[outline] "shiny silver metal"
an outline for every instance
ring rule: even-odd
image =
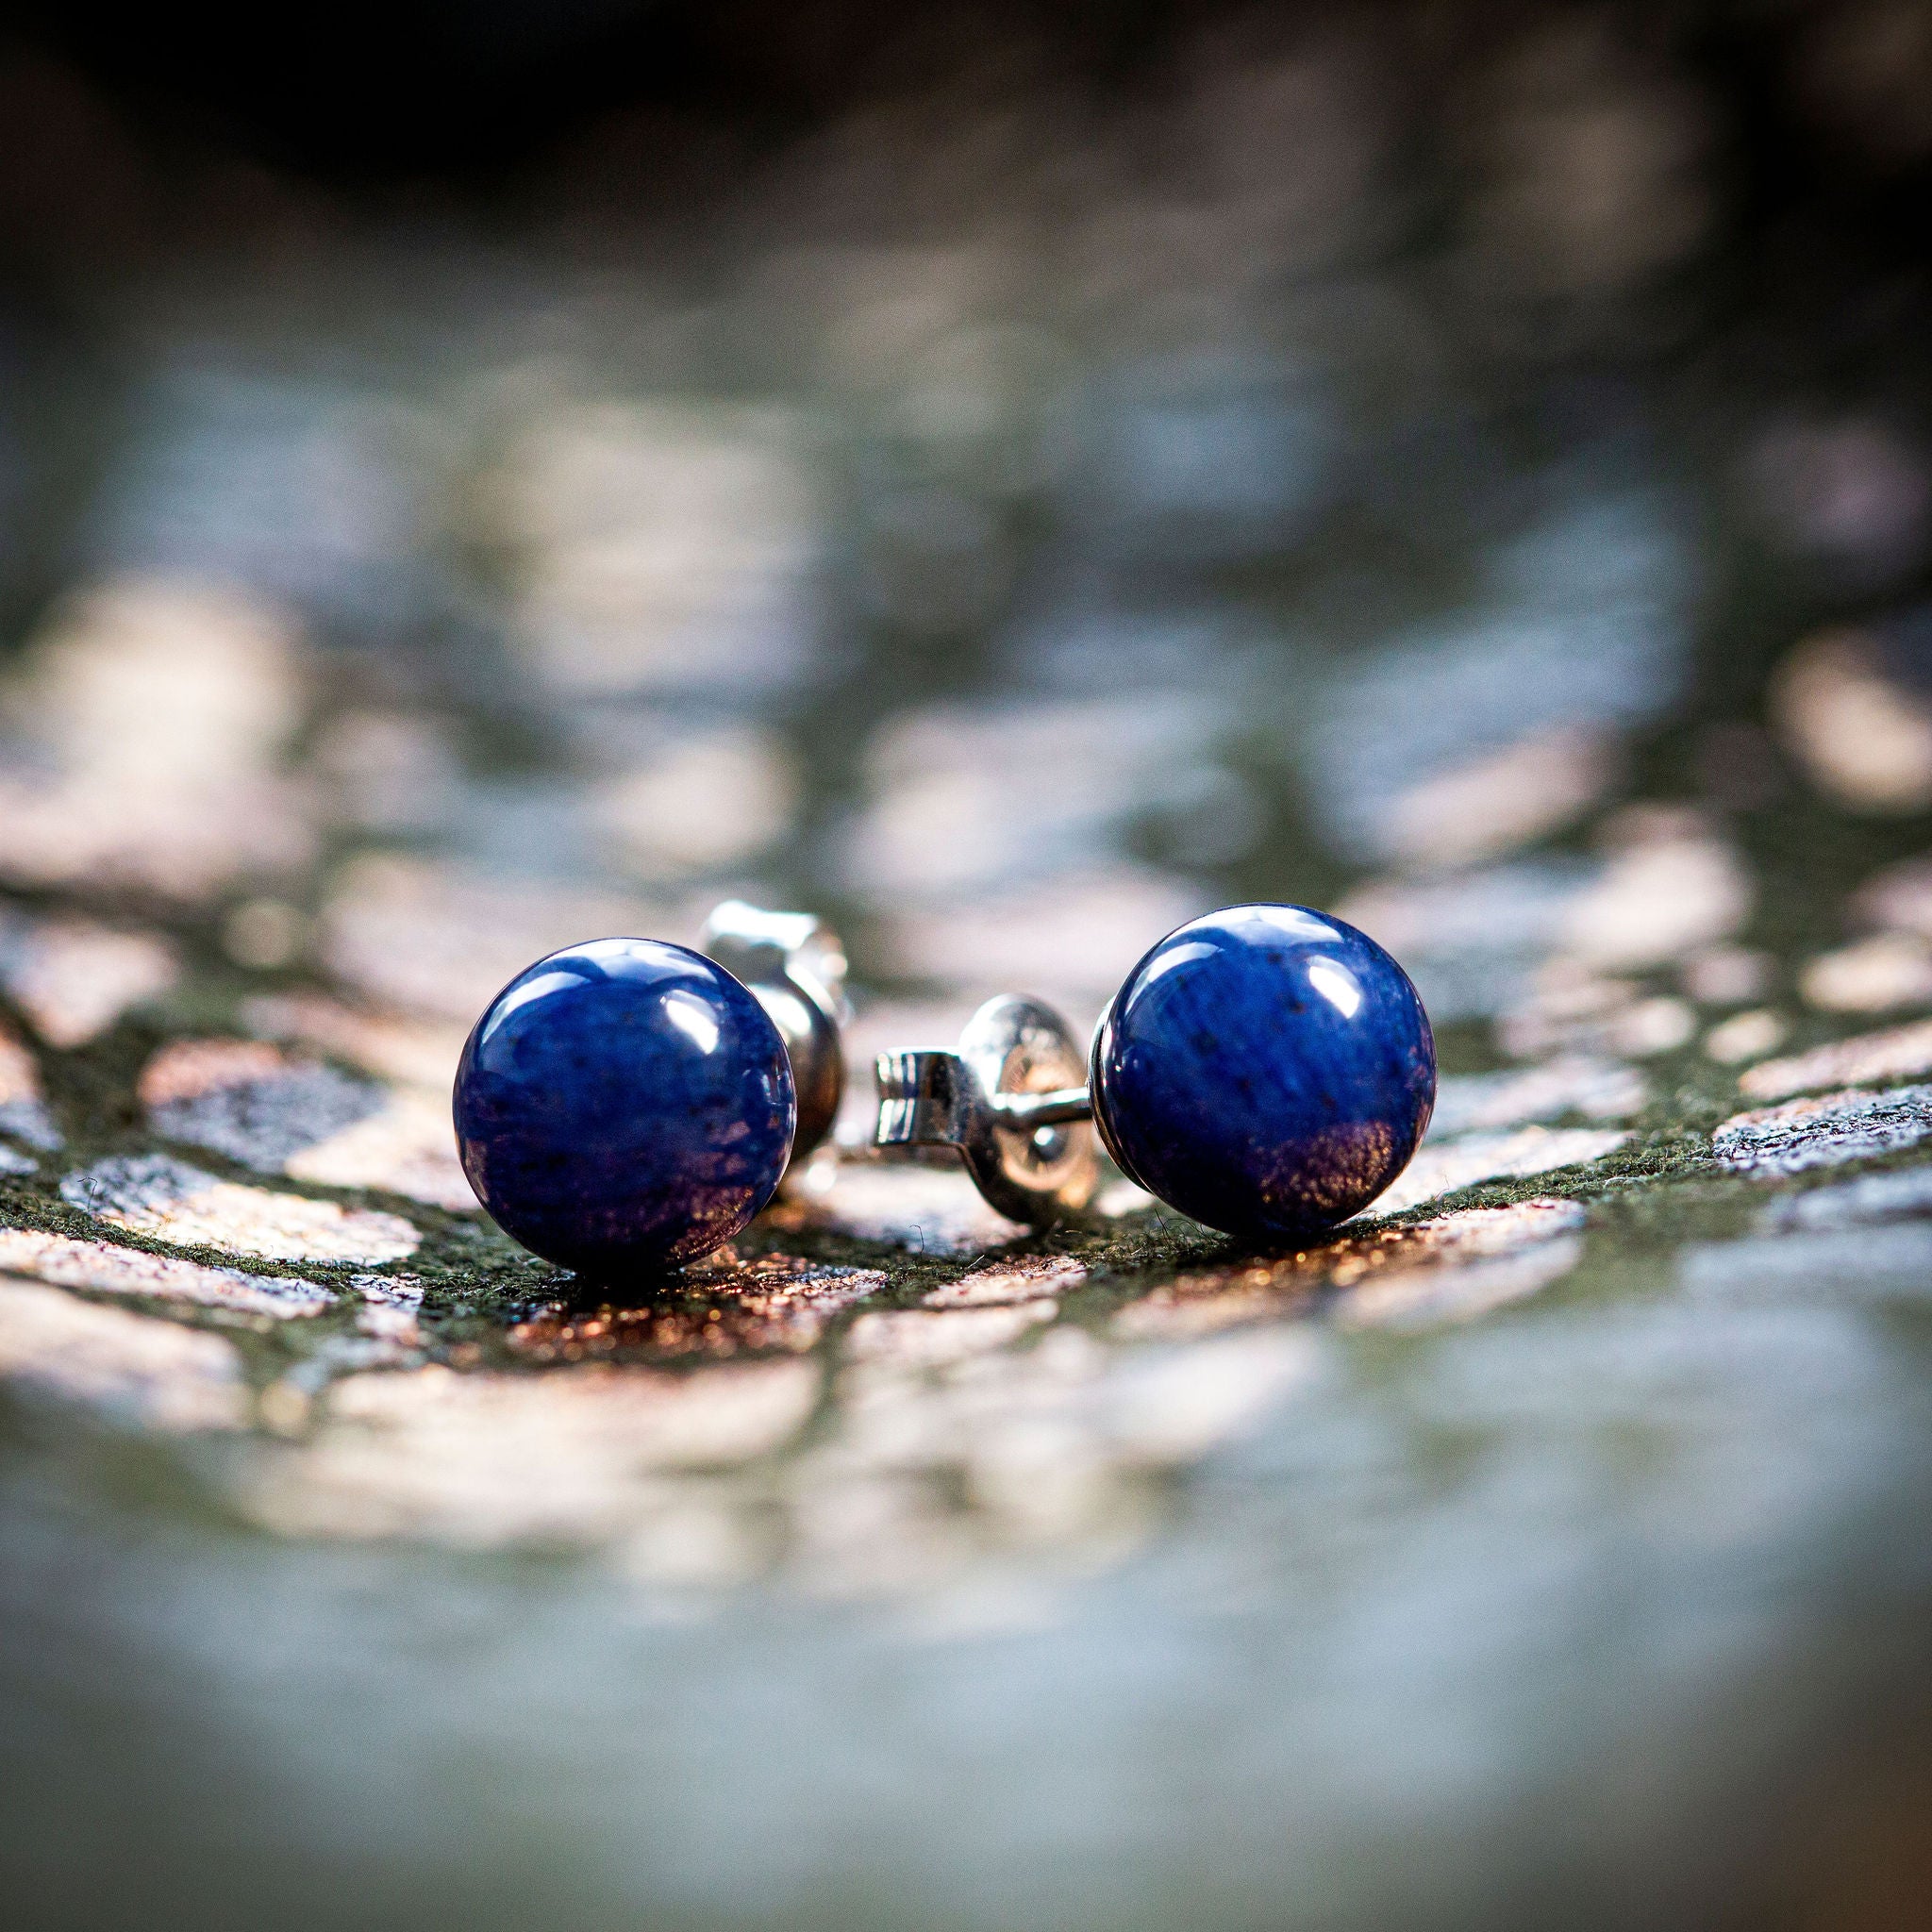
[[[981,1193],[998,1211],[1023,1224],[1041,1227],[1087,1206],[1099,1181],[1099,1164],[1085,1074],[1086,1055],[1059,1016],[1037,1001],[1002,995],[981,1007],[965,1027],[957,1051],[919,1050],[880,1055],[874,1064],[880,1103],[874,1135],[875,1146],[958,1146]]]
[[[844,1066],[841,1029],[852,1017],[843,989],[848,963],[840,938],[811,913],[768,911],[735,899],[715,906],[703,927],[699,949],[745,985],[777,1027],[787,1049],[796,1091],[797,1118],[790,1166],[795,1169],[823,1142],[834,1124],[844,1091]]]

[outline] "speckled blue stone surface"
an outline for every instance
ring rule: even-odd
[[[1258,1243],[1319,1234],[1369,1203],[1405,1167],[1426,1127],[1436,1091],[1435,1049],[1426,1015],[1407,974],[1380,946],[1342,921],[1291,906],[1248,905],[1207,914],[1165,938],[1140,961],[1111,1003],[1094,1042],[1091,1074],[1095,1119],[1106,1145],[1124,1173],[1170,1205],[1209,1225]]]
[[[665,942],[619,937],[575,945],[538,961],[510,981],[480,1018],[464,1050],[455,1088],[455,1124],[464,1169],[483,1204],[508,1233],[541,1256],[593,1276],[631,1274],[696,1258],[736,1235],[770,1198],[786,1166],[796,1120],[793,1083],[782,1039],[754,997],[724,970],[693,951]]]

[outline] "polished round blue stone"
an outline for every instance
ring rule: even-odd
[[[1188,924],[1160,941],[1139,962],[1110,1004],[1094,1041],[1091,1074],[1094,1118],[1108,1149],[1127,1175],[1170,1205],[1214,1228],[1260,1243],[1298,1240],[1325,1230],[1373,1200],[1407,1164],[1428,1124],[1436,1089],[1434,1046],[1427,1018],[1410,980],[1386,951],[1346,923],[1293,906],[1261,904],[1228,908]]]
[[[463,1168],[483,1205],[507,1232],[541,1256],[593,1276],[628,1274],[694,1259],[738,1234],[772,1195],[787,1163],[796,1120],[793,1082],[781,1035],[750,992],[723,968],[685,947],[646,940],[613,937],[566,948],[527,967],[498,994],[474,1028],[461,1058],[453,1101]]]

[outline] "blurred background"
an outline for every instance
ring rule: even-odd
[[[1337,907],[1410,964],[1457,1076],[1585,1053],[1628,1073],[1657,1133],[1734,1107],[1733,1070],[1932,1003],[1932,0],[1239,7],[490,0],[277,10],[12,8],[0,42],[0,980],[35,1038],[77,1049],[147,1001],[191,1030],[250,1006],[254,1033],[345,1052],[344,1010],[393,1021],[388,1072],[433,1097],[452,1044],[506,977],[553,944],[620,929],[688,938],[723,895],[825,912],[846,939],[860,1007],[854,1051],[949,1031],[988,992],[1037,991],[1086,1024],[1149,942],[1199,909],[1250,896]],[[520,1571],[384,1571],[363,1556],[129,1554],[107,1636],[67,1636],[101,1554],[17,1506],[17,1600],[67,1686],[17,1759],[47,1770],[16,1924],[124,1924],[154,1874],[173,1902],[190,1852],[233,1879],[145,1922],[212,1924],[287,1905],[289,1873],[349,1888],[358,1923],[469,1923],[897,1924],[1671,1924],[1857,1927],[1924,1924],[1928,1886],[1923,1486],[1924,1304],[1899,1324],[1885,1400],[1847,1366],[1791,1475],[1850,1500],[1660,1584],[1655,1619],[1591,1626],[1539,1596],[1581,1504],[1504,1489],[1434,1523],[1440,1561],[1352,1585],[1350,1617],[1400,1620],[1402,1641],[1328,1657],[1278,1734],[1224,1703],[1320,1621],[1324,1555],[1289,1585],[1187,1554],[1034,1648],[892,1651],[761,1607],[686,1627]],[[1343,1479],[1368,1424],[1338,1397],[1316,1457],[1267,1450],[1200,1507],[1222,1554],[1296,1535],[1252,1495],[1346,1530],[1396,1478]],[[1603,1761],[1574,1752],[1620,1686],[1696,1632],[1769,1673],[1713,1725],[1708,1764],[1658,1707]],[[1715,1437],[1756,1467],[1831,1348],[1769,1328],[1711,1385]],[[365,1615],[382,1624],[357,1723],[296,1779],[255,1719],[312,1697]],[[434,1125],[296,1178],[463,1208]],[[1467,1446],[1452,1405],[1395,1459],[1417,1491],[1383,1522],[1396,1553]],[[1768,1742],[1785,1670],[1746,1605],[1803,1605],[1812,1701]],[[251,1708],[247,1742],[190,1743],[149,1705],[221,1680]],[[1672,1229],[1632,1221],[1591,1250],[1602,1280],[1657,1282]],[[433,1798],[411,1809],[383,1723],[437,1736]],[[408,1634],[440,1654],[519,1642],[458,1697]],[[52,1144],[23,1087],[0,1091],[20,1173]],[[1652,1548],[1641,1522],[1589,1542],[1612,1575]],[[1479,1575],[1493,1560],[1515,1592],[1486,1650]],[[655,1803],[690,1836],[642,1851],[625,1836]],[[1680,1386],[1656,1337],[1637,1415]],[[889,1794],[954,1817],[924,1849]],[[1158,1724],[1126,1689],[1146,1674],[1178,1689]],[[1509,1703],[1524,1657],[1564,1692]],[[1066,1730],[1025,1730],[1038,1682]],[[624,1758],[664,1709],[653,1770]],[[567,1770],[565,1732],[613,1735]],[[491,1781],[506,1736],[521,1798]],[[1822,1607],[1846,1573],[1877,1593]]]
[[[15,663],[0,867],[17,882],[168,899],[247,969],[327,962],[465,1020],[549,931],[578,937],[586,895],[626,896],[675,923],[726,888],[835,914],[868,984],[926,991],[1029,983],[1091,1013],[1155,931],[1241,893],[1331,902],[1363,874],[1457,867],[1540,844],[1516,898],[1560,891],[1565,838],[1644,784],[1733,816],[1776,868],[1805,830],[1773,812],[1793,759],[1883,822],[1924,809],[1932,756],[1912,735],[1932,638],[1915,613],[1932,538],[1923,358],[1932,24],[1915,4],[1565,6],[699,8],[578,1],[291,15],[273,42],[196,9],[146,24],[70,7],[16,25],[4,58],[0,639]],[[1841,726],[1850,690],[1898,714],[1883,773]],[[1438,973],[1425,991],[1452,1032],[1485,998]],[[89,808],[62,811],[48,772],[88,776]],[[1783,720],[1765,693],[1779,662],[1793,671]]]

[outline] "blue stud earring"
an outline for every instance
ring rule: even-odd
[[[1171,933],[1142,958],[1107,1008],[1084,1068],[1063,1023],[1032,1002],[996,999],[975,1014],[957,1052],[910,1051],[879,1057],[877,1145],[957,1145],[988,1201],[1013,1219],[1039,1226],[1086,1204],[1098,1176],[1089,1120],[1125,1175],[1192,1219],[1255,1243],[1303,1240],[1330,1228],[1374,1199],[1407,1163],[1428,1124],[1437,1086],[1433,1037],[1417,991],[1395,960],[1364,934],[1336,918],[1287,905],[1244,905],[1211,913]]]
[[[843,957],[835,937],[807,914],[770,913],[732,901],[713,910],[699,952],[659,941],[615,937],[571,946],[537,961],[506,985],[475,1024],[461,1058],[453,1097],[456,1131],[464,1170],[483,1205],[509,1235],[541,1256],[589,1275],[628,1274],[689,1262],[728,1241],[768,1203],[790,1162],[805,1156],[828,1132],[842,1091]]]

